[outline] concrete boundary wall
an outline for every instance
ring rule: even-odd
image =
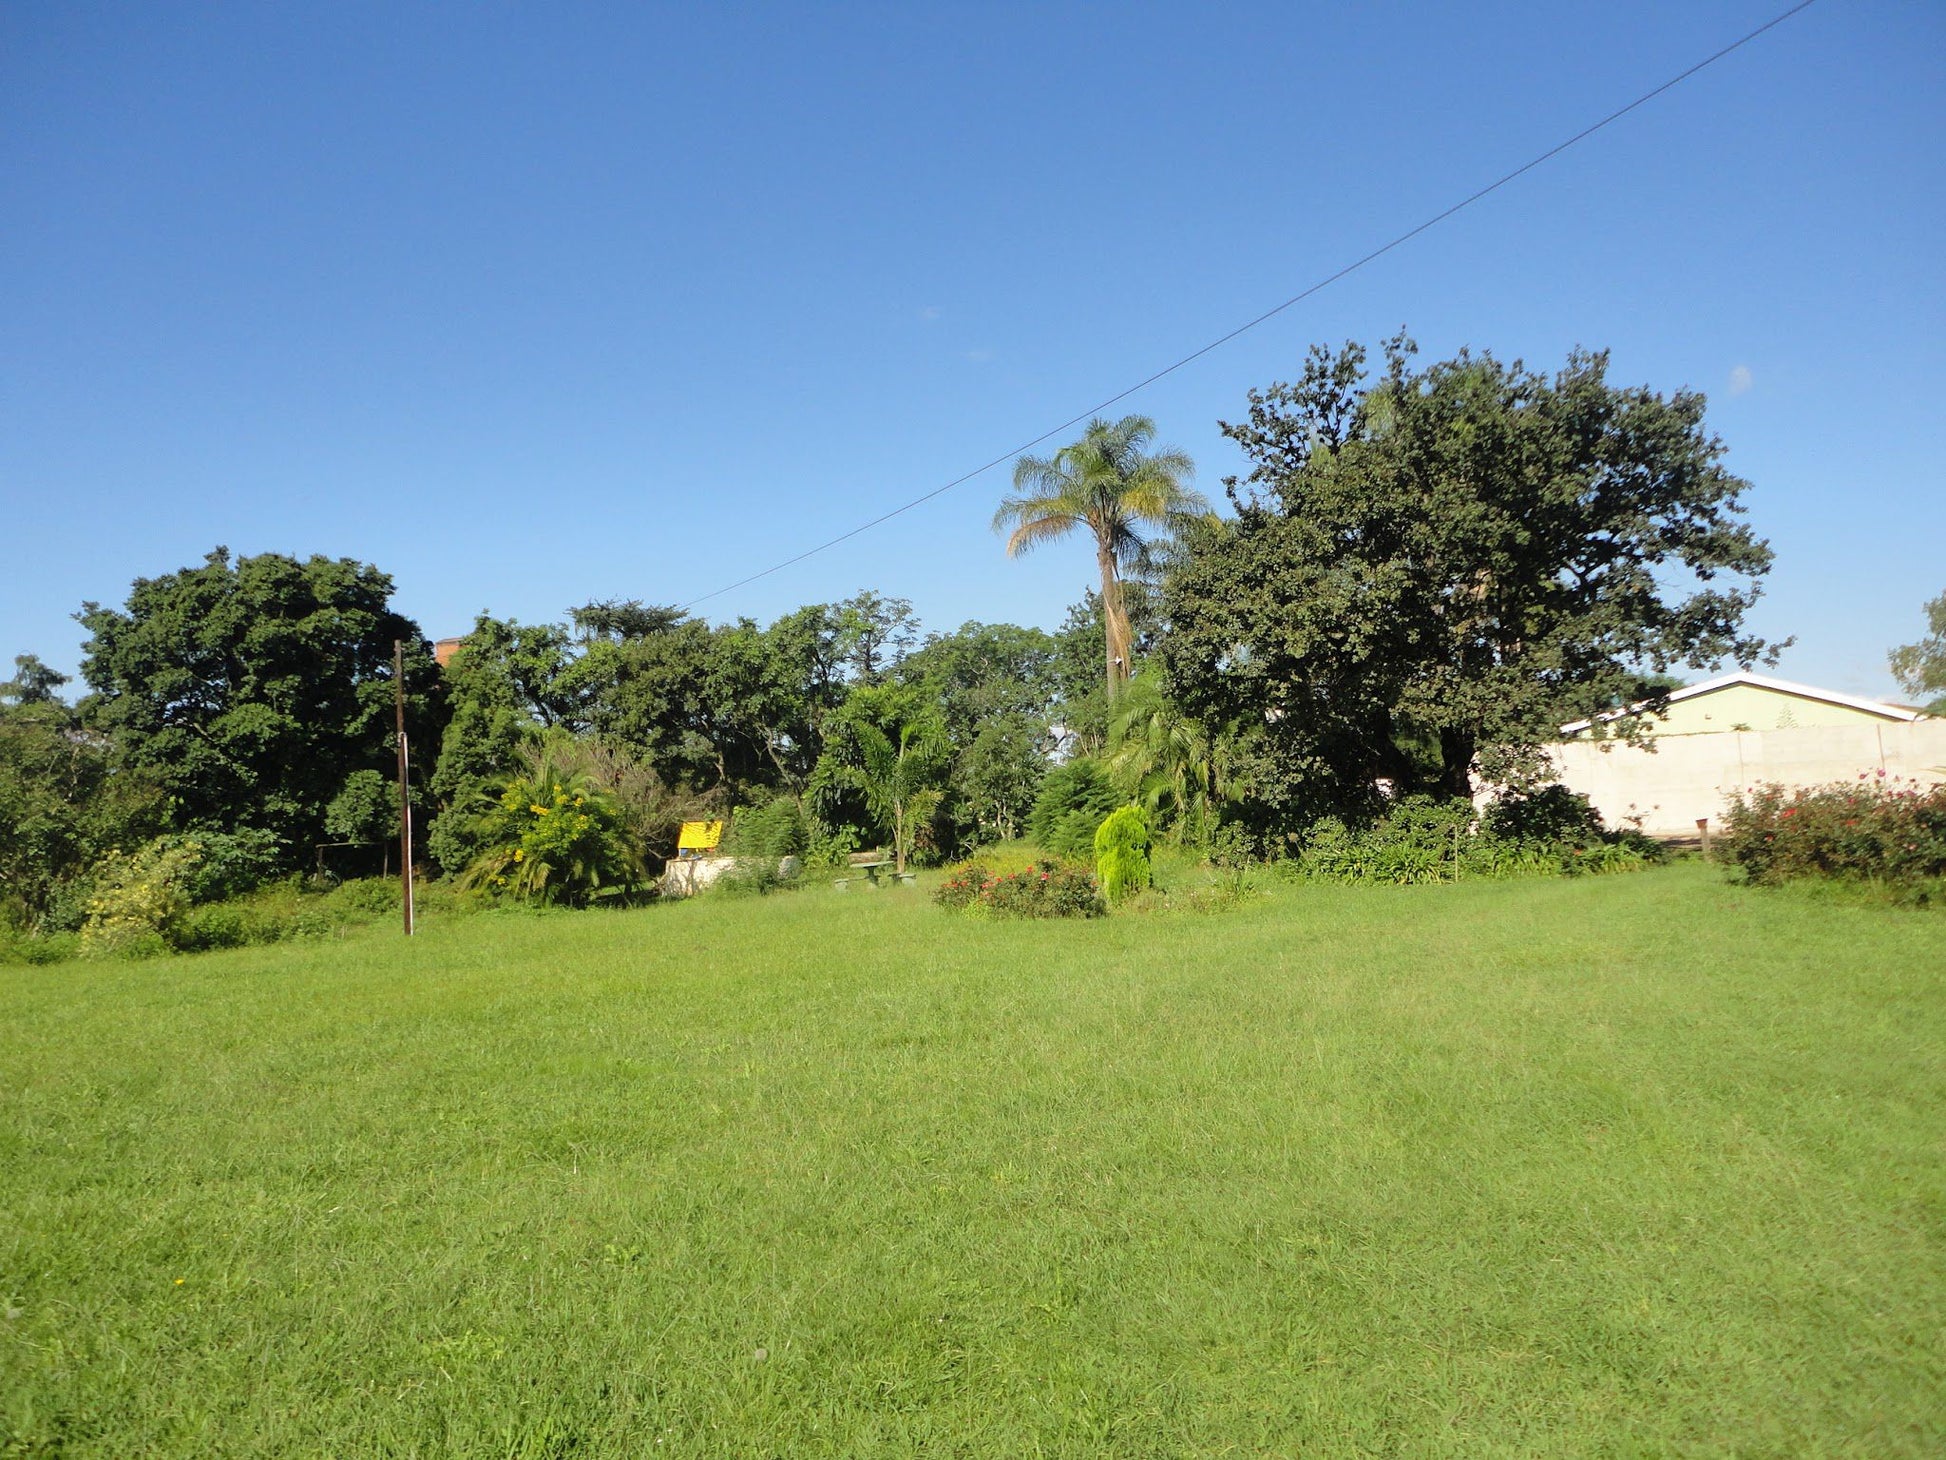
[[[1793,788],[1856,780],[1861,772],[1914,779],[1930,785],[1946,780],[1946,719],[1934,718],[1911,722],[1699,734],[1656,738],[1653,752],[1612,741],[1577,741],[1555,746],[1549,752],[1564,784],[1588,797],[1612,827],[1641,816],[1644,831],[1661,837],[1696,836],[1696,819],[1708,816],[1713,827],[1720,823],[1728,794],[1770,782]]]

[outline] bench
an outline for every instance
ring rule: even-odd
[[[841,891],[846,890],[857,875],[862,873],[869,884],[875,887],[880,883],[882,870],[896,866],[895,862],[878,852],[852,854],[849,860],[849,875],[834,879],[834,886]]]

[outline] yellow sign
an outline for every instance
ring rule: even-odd
[[[678,853],[714,850],[720,842],[723,826],[722,820],[683,822],[678,845]]]

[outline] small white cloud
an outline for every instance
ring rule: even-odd
[[[967,361],[977,364],[989,363],[994,357],[994,350],[981,348],[967,351],[963,355]]]
[[[1738,364],[1730,371],[1728,383],[1729,393],[1733,396],[1739,396],[1749,391],[1753,383],[1752,373],[1748,365]]]
[[[943,311],[941,307],[934,305],[922,307],[918,314],[919,321],[929,323],[934,322],[941,318]]]

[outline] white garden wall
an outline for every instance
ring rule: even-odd
[[[1653,751],[1612,741],[1578,741],[1553,747],[1550,754],[1564,784],[1586,795],[1612,827],[1641,816],[1643,829],[1653,835],[1695,837],[1697,818],[1708,817],[1713,828],[1720,824],[1727,794],[1769,782],[1796,788],[1856,779],[1862,771],[1935,783],[1946,779],[1946,718],[1911,722],[1665,736],[1652,741]]]

